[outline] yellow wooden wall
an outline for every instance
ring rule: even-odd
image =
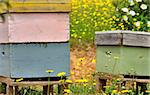
[[[9,5],[10,3],[9,10],[11,12],[70,12],[71,10],[71,5],[70,0],[9,0]],[[1,9],[3,8],[1,8],[0,12],[1,11],[5,11]]]

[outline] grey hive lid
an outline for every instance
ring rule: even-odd
[[[133,31],[126,31],[119,30],[115,31],[111,31],[101,32],[96,32],[95,35],[96,35],[95,37],[95,41],[96,45],[119,45],[134,46],[149,47],[150,47],[150,33],[146,32],[141,32],[137,31],[131,32]]]

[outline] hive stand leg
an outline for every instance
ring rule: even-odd
[[[105,91],[104,85],[105,87],[106,85],[106,80],[104,79],[97,78],[97,83],[96,88],[98,92]]]
[[[6,89],[6,95],[9,95],[9,86],[7,84]]]
[[[13,95],[13,86],[9,86],[9,95]]]
[[[15,95],[18,95],[19,94],[18,90],[19,90],[18,86],[15,86],[14,91]]]
[[[13,95],[13,86],[11,86],[7,85],[6,90],[6,95]]]
[[[63,92],[64,88],[62,84],[58,84],[58,93],[59,95],[63,95],[63,94],[64,90]]]
[[[48,84],[47,86],[43,86],[43,95],[47,95],[48,89]]]
[[[149,95],[147,94],[146,93],[147,87],[147,83],[141,83],[140,87],[141,85],[141,91],[139,92],[144,92],[144,95]]]
[[[101,91],[100,82],[99,83],[99,78],[96,78],[96,91],[99,92]]]
[[[50,85],[50,89],[49,90],[51,94],[52,95],[54,95],[53,89],[53,85]]]
[[[53,85],[49,85],[47,88],[47,95],[53,95]]]
[[[139,91],[139,84],[140,83],[136,82],[136,95],[138,95]]]

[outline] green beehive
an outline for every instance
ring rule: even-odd
[[[102,72],[114,74],[132,75],[141,76],[150,76],[150,33],[140,32],[121,31],[111,31],[109,32],[96,32],[96,37],[97,53],[97,57],[96,69],[98,72]]]

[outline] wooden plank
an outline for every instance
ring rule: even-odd
[[[143,83],[150,83],[150,79],[136,79],[128,78],[124,78],[124,81],[133,81]]]
[[[64,3],[69,3],[71,1],[69,0],[8,0],[11,2],[16,3],[20,2],[18,3],[37,3],[35,4],[40,3],[54,3],[56,4],[59,3],[57,4],[61,3],[59,4]]]
[[[12,81],[10,78],[2,76],[0,76],[0,82],[5,83],[9,85],[11,85]]]
[[[148,47],[150,47],[150,33],[138,33],[140,32],[135,33],[125,32],[123,34],[123,45],[132,46]]]
[[[12,82],[12,85],[15,86],[36,86],[37,85],[42,86],[46,86],[50,83],[47,81],[25,81],[21,82]],[[60,84],[58,81],[52,81],[51,80],[50,85]]]
[[[122,36],[120,32],[115,33],[117,32],[96,32],[95,39],[96,45],[120,45],[121,43]]]
[[[70,12],[71,10],[71,3],[62,3],[58,4],[52,3],[36,3],[38,4],[34,3],[11,3],[11,6],[9,10],[11,12]]]
[[[67,13],[25,13],[15,14],[16,13],[12,14],[11,15],[9,19],[9,42],[12,43],[17,43],[34,42],[65,42],[69,40],[69,14]]]
[[[6,4],[7,3],[1,2],[0,3],[0,13],[6,13],[8,8]]]
[[[96,45],[120,45],[135,46],[146,47],[150,47],[150,33],[144,32],[137,32],[127,31],[123,31],[119,30],[121,31],[116,31],[100,32],[96,32],[96,38],[95,36]]]

